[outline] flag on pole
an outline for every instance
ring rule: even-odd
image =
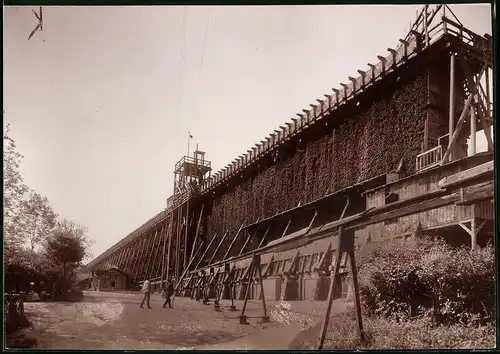
[[[190,134],[192,133],[189,133],[189,138],[193,138],[194,137]]]

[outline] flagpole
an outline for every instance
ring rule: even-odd
[[[188,146],[187,157],[189,157],[190,148],[189,143],[190,145],[190,140],[191,134],[189,130],[188,132]]]

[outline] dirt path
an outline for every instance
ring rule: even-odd
[[[174,309],[163,309],[161,296],[153,295],[151,301],[152,309],[139,309],[141,299],[140,294],[122,294],[95,293],[86,295],[83,303],[27,303],[25,308],[33,327],[22,330],[29,335],[36,337],[39,349],[118,349],[125,350],[160,349],[287,349],[292,339],[305,329],[312,327],[321,319],[324,303],[309,303],[305,302],[269,304],[270,323],[260,324],[260,317],[263,313],[258,301],[250,301],[247,308],[250,325],[238,325],[239,311],[231,312],[223,305],[223,312],[215,312],[212,306],[205,306],[199,302],[183,298],[175,298]],[[237,309],[241,310],[242,302],[236,302]]]

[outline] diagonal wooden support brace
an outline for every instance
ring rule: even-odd
[[[465,104],[461,115],[455,129],[454,133],[450,139],[448,147],[442,158],[441,163],[440,161],[440,166],[442,166],[446,163],[454,145],[459,136],[460,130],[466,118],[473,100],[476,93],[481,78],[485,71],[485,67],[484,66],[478,78],[478,80],[474,86]]]
[[[473,101],[473,105],[476,107],[487,142],[488,151],[493,151],[493,140],[492,138],[489,124],[486,121],[486,117],[482,114],[483,108],[487,113],[487,109],[482,104],[481,98],[478,98],[479,102]],[[466,81],[468,89],[472,94],[474,86],[473,76],[462,54],[459,56],[459,60],[466,77]],[[476,82],[476,86],[480,87],[480,82],[482,75],[482,71]],[[486,71],[487,67],[486,65],[483,69]],[[482,105],[484,107],[479,107]]]

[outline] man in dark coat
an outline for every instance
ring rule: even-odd
[[[163,305],[163,308],[165,308],[168,303],[169,308],[172,308],[172,305],[171,298],[174,293],[174,285],[172,280],[169,280],[166,285],[164,290],[165,296],[165,301]]]

